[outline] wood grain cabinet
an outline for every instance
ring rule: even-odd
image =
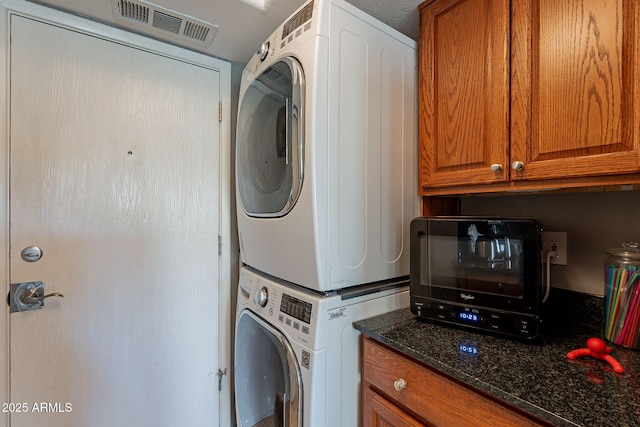
[[[542,426],[547,425],[513,409],[502,403],[472,390],[441,374],[401,354],[394,351],[363,335],[362,404],[363,427],[418,426],[488,426],[495,427],[520,426]]]
[[[421,32],[419,43],[419,107],[420,177],[422,195],[459,194],[469,189],[473,192],[586,186],[640,182],[639,134],[640,130],[640,75],[638,68],[640,33],[640,0],[435,0],[420,5]]]

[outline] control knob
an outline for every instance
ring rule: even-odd
[[[268,299],[268,290],[266,287],[262,287],[261,289],[256,292],[254,299],[256,304],[261,305],[259,306],[264,307],[267,305]]]
[[[270,49],[270,43],[271,42],[267,41],[263,43],[262,43],[260,47],[260,48],[256,54],[258,55],[261,61],[264,61],[268,54]]]

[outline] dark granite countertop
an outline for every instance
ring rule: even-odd
[[[568,322],[565,318],[547,322],[543,345],[525,343],[441,325],[417,319],[407,308],[354,323],[354,327],[368,336],[468,385],[485,392],[526,412],[557,426],[640,426],[640,352],[613,345],[613,355],[624,367],[626,373],[618,374],[604,361],[585,357],[572,361],[566,359],[566,353],[574,349],[586,347],[586,340],[593,336],[602,337],[599,328],[589,324]],[[477,354],[469,354],[460,349],[461,345],[477,349]]]

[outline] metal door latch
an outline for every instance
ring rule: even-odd
[[[52,293],[45,295],[44,288],[45,284],[41,281],[35,282],[26,282],[11,284],[8,299],[11,313],[39,309],[44,308],[44,299],[51,297],[63,297],[63,295],[59,293]]]

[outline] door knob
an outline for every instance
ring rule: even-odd
[[[44,288],[45,284],[41,281],[36,282],[27,282],[12,284],[11,283],[9,297],[10,312],[18,312],[39,309],[43,308],[45,299],[52,297],[63,297],[63,295],[59,293],[55,293],[45,294]]]
[[[497,173],[499,173],[503,171],[503,167],[502,164],[492,164],[490,168],[492,172]]]
[[[52,293],[45,295],[39,295],[39,292],[37,290],[33,289],[34,290],[21,293],[19,297],[20,301],[24,304],[29,305],[37,304],[41,302],[46,298],[55,296],[59,297],[63,297],[63,295],[59,293]]]

